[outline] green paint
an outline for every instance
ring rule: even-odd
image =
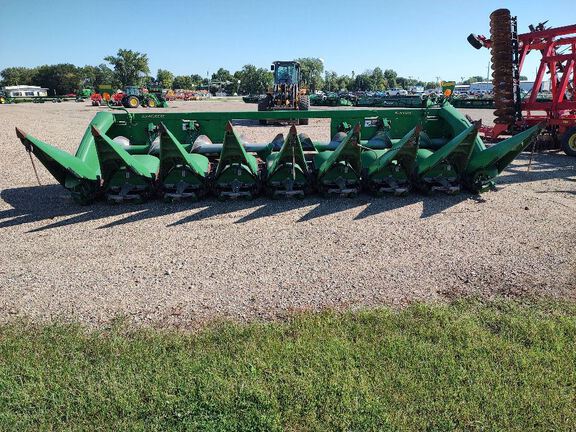
[[[413,186],[424,188],[437,187],[453,191],[462,186],[476,193],[491,186],[495,177],[530,143],[540,130],[539,125],[486,149],[477,132],[477,128],[447,102],[437,107],[396,109],[303,111],[169,113],[163,112],[131,113],[116,111],[99,112],[91,122],[74,156],[21,131],[17,134],[24,145],[72,195],[78,202],[87,203],[113,190],[129,191],[132,184],[139,193],[151,194],[173,188],[214,188],[217,192],[248,191],[251,196],[258,191],[261,176],[266,186],[282,190],[310,182],[309,166],[314,165],[317,187],[321,190],[359,188],[361,179],[371,189],[392,189],[395,193]],[[336,149],[328,141],[312,143],[315,151],[303,152],[303,143],[295,132],[289,133],[279,152],[273,153],[270,145],[252,145],[253,154],[247,151],[232,125],[233,120],[256,120],[265,119],[282,119],[325,118],[330,120],[330,137],[343,130],[349,130]],[[213,143],[223,143],[221,155],[208,158],[200,154],[190,153],[194,140],[200,135],[206,135]],[[161,160],[147,153],[161,130]],[[128,140],[128,145],[122,146],[112,139],[122,136]],[[357,125],[350,132],[349,125]]]

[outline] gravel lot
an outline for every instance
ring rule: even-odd
[[[323,199],[314,197],[299,201],[218,202],[212,199],[195,203],[166,204],[159,202],[113,206],[102,203],[80,208],[37,162],[43,187],[37,185],[29,159],[13,130],[15,126],[73,153],[90,119],[98,109],[80,103],[0,105],[0,247],[0,322],[23,318],[35,321],[73,320],[97,327],[120,315],[142,325],[193,327],[217,317],[244,320],[277,318],[293,311],[332,307],[355,309],[380,305],[402,306],[414,301],[444,301],[471,294],[483,297],[549,295],[572,299],[576,298],[576,160],[560,154],[536,154],[531,171],[527,172],[528,156],[522,155],[499,180],[499,191],[485,194],[478,200],[469,195],[392,198]],[[237,102],[174,102],[167,111],[254,110],[255,106]],[[263,142],[289,127],[240,127],[249,140]],[[317,139],[328,137],[327,122],[316,120],[301,128]],[[484,111],[467,111],[474,118],[488,114]]]

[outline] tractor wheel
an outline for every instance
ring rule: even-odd
[[[126,107],[131,108],[137,108],[140,104],[138,97],[134,96],[129,96],[126,100]]]
[[[563,134],[562,141],[562,149],[567,155],[571,156],[576,157],[576,127],[571,127]]]
[[[155,100],[153,99],[149,99],[147,102],[147,106],[153,108],[155,108],[157,105]]]
[[[258,101],[258,111],[260,112],[264,111],[268,111],[272,103],[270,94]],[[260,125],[267,125],[267,120],[263,119],[260,119],[259,122]]]
[[[271,103],[271,99],[272,99],[270,95],[268,95],[263,98],[259,100],[257,105],[258,107],[258,111],[268,111],[270,107]]]
[[[310,106],[310,99],[308,95],[304,95],[300,97],[298,104],[298,109],[301,111],[308,111]],[[307,119],[299,119],[299,124],[302,125],[308,125],[309,123],[309,119],[305,118]]]

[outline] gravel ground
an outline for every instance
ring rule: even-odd
[[[77,206],[37,162],[43,187],[37,185],[29,160],[14,132],[15,126],[73,153],[97,108],[71,102],[59,104],[0,105],[0,243],[0,322],[23,318],[37,322],[74,319],[90,326],[103,325],[119,315],[143,325],[192,327],[216,318],[243,320],[278,318],[293,311],[328,308],[361,308],[382,305],[402,306],[414,301],[444,301],[471,294],[483,297],[548,295],[572,299],[576,298],[576,159],[556,154],[536,154],[531,171],[527,172],[528,156],[522,155],[500,178],[499,191],[484,194],[480,200],[464,193],[453,198],[441,195],[421,196],[324,200],[314,197],[299,201],[218,202],[213,199],[196,203],[165,204],[157,201],[143,204]],[[238,102],[173,102],[168,111],[251,110],[256,107]],[[240,127],[249,140],[262,142],[289,127]],[[328,138],[327,122],[316,120],[300,128],[315,139]],[[487,111],[469,111],[477,119]]]

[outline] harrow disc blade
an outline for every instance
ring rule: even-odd
[[[507,9],[499,9],[490,14],[490,27],[492,46],[491,50],[493,86],[494,86],[495,123],[502,124],[508,124],[513,123],[514,117],[513,76],[513,54],[510,11]]]

